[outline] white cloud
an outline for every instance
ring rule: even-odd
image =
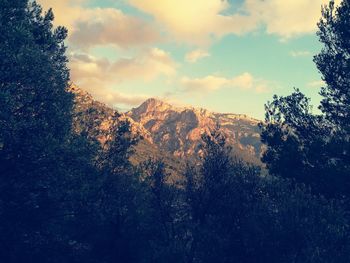
[[[190,52],[185,55],[185,60],[190,63],[194,63],[198,61],[200,59],[207,57],[211,56],[210,55],[208,52],[200,49],[197,49]]]
[[[321,16],[321,6],[330,2],[327,0],[283,0],[285,1],[277,0],[266,0],[262,1],[258,0],[246,0],[244,7],[244,9],[249,12],[250,16],[254,17],[266,26],[266,30],[268,34],[275,34],[281,36],[281,38],[285,39],[307,33],[311,33],[316,30],[318,21]]]
[[[153,48],[140,53],[137,57],[119,59],[115,62],[111,62],[107,59],[103,58],[97,58],[84,54],[72,54],[70,60],[70,65],[72,73],[72,80],[78,82],[84,79],[99,79],[104,82],[109,81],[116,81],[120,82],[125,81],[139,80],[148,82],[153,80],[160,76],[165,76],[170,77],[175,75],[177,64],[174,62],[169,53],[157,48]]]
[[[222,37],[228,34],[233,34],[240,35],[245,33],[254,31],[263,26],[268,34],[274,34],[280,36],[283,40],[303,34],[311,33],[315,32],[317,23],[321,15],[321,6],[330,2],[327,0],[245,0],[241,6],[234,6],[237,11],[231,11],[233,4],[226,0],[194,0],[190,1],[186,0],[127,0],[131,5],[146,13],[151,14],[159,24],[163,26],[165,30],[178,41],[198,45],[208,45],[214,40]],[[337,4],[341,0],[336,0]]]
[[[184,77],[181,79],[181,83],[185,91],[190,92],[210,92],[222,89],[223,88],[230,88],[248,90],[253,90],[258,93],[266,92],[270,91],[267,86],[267,82],[262,80],[256,79],[249,73],[246,72],[233,78],[229,78],[211,75],[201,78],[192,78]]]
[[[196,78],[192,79],[187,77],[183,77],[181,80],[182,85],[184,86],[187,91],[212,91],[220,89],[225,86],[229,84],[230,80],[222,77],[218,77],[210,75],[203,78]]]
[[[94,98],[98,101],[100,101],[107,104],[107,105],[114,106],[122,104],[124,105],[131,106],[137,106],[139,105],[149,97],[150,96],[144,95],[133,95],[122,93],[121,93],[110,87],[101,87],[95,88],[97,87],[87,85],[83,87],[86,91],[93,95]]]
[[[230,33],[240,34],[252,30],[256,27],[256,21],[247,16],[239,14],[235,14],[227,16],[221,14],[230,7],[228,0],[194,0],[190,1],[186,0],[127,0],[131,5],[146,13],[151,14],[155,19],[164,29],[167,32],[178,41],[198,45],[209,45],[213,39],[217,39]]]
[[[313,88],[320,88],[326,85],[326,83],[322,80],[315,80],[317,81],[312,81],[308,83],[307,84],[308,87]]]
[[[274,34],[280,36],[281,40],[286,40],[290,38],[305,34],[314,33],[317,29],[317,23],[321,17],[321,7],[329,4],[329,0],[282,0],[245,0],[243,8],[247,13],[259,23],[265,26],[267,34]],[[335,0],[335,4],[339,4],[342,0]]]
[[[300,50],[298,51],[291,51],[290,54],[292,57],[301,57],[310,56],[311,54],[311,52],[309,51]]]
[[[321,15],[321,6],[327,4],[330,0],[244,0],[242,4],[232,3],[228,0],[161,0],[126,0],[129,4],[154,17],[155,21],[151,22],[143,18],[130,15],[114,8],[100,8],[86,7],[87,0],[39,0],[45,8],[53,7],[56,17],[55,22],[60,25],[64,25],[69,29],[72,42],[80,47],[87,47],[98,45],[112,44],[123,48],[158,43],[163,40],[163,33],[167,33],[168,39],[173,39],[178,42],[207,47],[215,40],[219,39],[228,34],[234,34],[239,35],[255,31],[260,28],[265,28],[267,33],[278,35],[283,40],[296,36],[315,32],[317,23]],[[336,0],[337,4],[342,0]]]
[[[52,7],[56,15],[55,24],[64,25],[70,30],[73,43],[83,46],[110,44],[127,47],[158,42],[161,38],[161,29],[168,34],[169,39],[174,39],[179,42],[203,46],[208,46],[215,40],[229,34],[239,35],[254,31],[262,27],[266,29],[266,33],[280,36],[283,40],[300,35],[315,32],[317,23],[321,15],[321,6],[327,4],[330,0],[244,0],[242,4],[232,3],[228,0],[161,0],[126,0],[129,4],[154,17],[154,23],[144,19],[123,13],[122,11],[114,8],[98,8],[86,7],[87,0],[39,0],[45,9]],[[337,4],[342,0],[336,0]]]
[[[121,79],[127,80],[136,78],[148,82],[153,80],[160,76],[165,76],[170,77],[176,75],[176,70],[177,64],[174,62],[169,53],[157,48],[153,48],[143,53],[139,57],[128,59],[123,59],[116,62],[112,67],[114,74]]]
[[[150,44],[160,41],[160,34],[152,25],[138,18],[126,15],[119,10],[110,8],[103,9],[97,8],[92,11],[86,18],[77,20],[73,33],[70,39],[73,44],[82,47],[89,47],[99,45],[106,45],[110,44],[125,48]]]
[[[81,7],[86,1],[87,0],[38,0],[38,4],[39,3],[43,6],[44,10],[46,10],[50,8],[52,8],[55,16],[55,20],[54,21],[56,25],[61,25],[66,27],[70,31],[74,30],[73,29],[73,25],[78,18],[81,17],[85,16],[87,10]]]
[[[158,48],[154,48],[142,52],[137,56],[130,58],[125,58],[112,62],[104,58],[98,58],[84,54],[71,54],[70,59],[71,77],[72,81],[91,93],[97,99],[108,104],[122,103],[134,106],[138,104],[147,97],[143,95],[129,95],[118,92],[115,88],[123,82],[138,81],[145,82],[149,82],[163,76],[167,78],[171,78],[176,75],[176,69],[177,65],[168,53]]]
[[[69,39],[72,44],[79,48],[87,48],[98,45],[113,45],[124,48],[139,46],[143,46],[155,43],[161,40],[160,32],[152,23],[140,18],[123,13],[122,11],[114,8],[87,8],[82,6],[86,0],[41,0],[45,9],[52,7],[55,15],[55,24],[67,27],[69,31]]]

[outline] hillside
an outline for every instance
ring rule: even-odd
[[[150,98],[138,107],[133,109],[126,113],[120,113],[108,106],[93,99],[91,95],[73,84],[70,89],[75,96],[74,128],[79,134],[83,131],[87,132],[89,137],[96,139],[102,144],[108,137],[106,133],[111,125],[118,125],[119,121],[127,119],[130,122],[133,133],[139,135],[143,138],[135,148],[135,152],[131,160],[134,164],[138,164],[150,158],[159,159],[163,159],[167,165],[170,173],[184,166],[184,160],[188,159],[196,160],[200,157],[201,151],[201,135],[213,129],[218,125],[221,131],[227,139],[228,144],[232,146],[234,155],[247,161],[256,164],[260,164],[259,157],[262,150],[258,128],[258,120],[253,119],[244,115],[215,113],[202,109],[197,109],[189,107],[176,107],[157,99]],[[117,114],[117,118],[112,117]]]
[[[232,146],[234,154],[243,159],[250,162],[258,163],[262,149],[260,138],[258,125],[259,121],[245,115],[216,113],[203,109],[198,109],[190,107],[175,107],[160,100],[150,98],[138,107],[126,113],[132,120],[141,125],[147,130],[147,136],[151,137],[152,143],[157,145],[161,149],[172,154],[177,157],[183,158],[190,157],[198,157],[201,152],[201,135],[212,130],[217,126],[227,139],[228,144]]]
[[[85,91],[74,85],[71,85],[70,90],[74,95],[74,102],[75,102],[73,118],[73,127],[77,133],[85,132],[90,139],[98,140],[102,144],[107,140],[109,127],[112,125],[118,125],[119,121],[127,120],[130,122],[132,131],[135,135],[140,135],[141,139],[137,145],[135,146],[134,153],[131,158],[131,162],[136,165],[148,160],[150,158],[155,159],[162,159],[166,164],[168,172],[173,175],[171,179],[178,179],[177,177],[178,171],[182,171],[183,164],[182,161],[167,152],[164,151],[154,144],[149,133],[143,126],[124,114],[120,113],[104,104],[93,99],[91,95]],[[117,115],[117,118],[112,117]]]

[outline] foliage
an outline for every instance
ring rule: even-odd
[[[320,108],[322,115],[312,115],[310,100],[298,90],[286,97],[275,97],[266,106],[266,123],[261,125],[262,131],[262,142],[267,145],[267,150],[262,159],[272,174],[288,178],[292,178],[311,186],[314,193],[322,194],[332,198],[348,198],[350,183],[350,132],[349,127],[350,97],[349,88],[350,84],[349,73],[350,50],[348,40],[350,36],[349,21],[350,6],[349,1],[344,1],[336,8],[332,0],[329,5],[324,7],[322,11],[322,17],[318,25],[319,27],[318,35],[324,46],[320,54],[316,55],[314,60],[321,74],[326,86],[321,89],[320,94],[322,98]]]
[[[345,212],[340,205],[312,195],[308,190],[301,186],[272,177],[261,177],[258,169],[247,165],[237,160],[230,160],[229,149],[225,148],[223,138],[217,140],[218,135],[204,137],[208,152],[204,156],[203,165],[199,169],[190,169],[187,174],[188,180],[186,194],[190,213],[189,220],[189,229],[191,233],[189,262],[347,262],[349,258],[348,250],[349,242],[347,233],[348,225]],[[221,167],[218,171],[217,163]]]
[[[342,131],[349,135],[350,129],[350,93],[349,89],[350,81],[350,46],[349,42],[350,32],[350,22],[349,18],[350,4],[349,0],[344,0],[337,8],[332,0],[328,6],[323,7],[321,20],[318,24],[319,29],[318,34],[320,41],[324,46],[321,52],[315,56],[314,61],[321,74],[325,84],[320,93],[322,97],[321,106],[320,108],[325,115],[326,119],[334,125],[337,131]]]
[[[65,234],[57,235],[60,227],[55,225],[59,218],[64,218],[69,212],[71,203],[65,201],[79,176],[79,172],[74,179],[67,171],[75,170],[72,166],[81,163],[83,158],[71,161],[67,159],[79,151],[68,146],[71,141],[72,145],[77,141],[70,135],[72,96],[66,90],[69,72],[66,66],[65,46],[63,42],[67,34],[67,30],[61,27],[56,29],[52,28],[53,14],[51,10],[42,15],[41,7],[34,2],[27,5],[27,1],[5,1],[0,2],[0,66],[1,70],[0,79],[0,172],[1,176],[0,193],[0,216],[1,220],[0,255],[0,260],[4,262],[18,262],[39,261],[45,256],[38,251],[46,250],[52,257],[56,257],[59,250],[64,249]],[[88,165],[84,161],[83,167]]]

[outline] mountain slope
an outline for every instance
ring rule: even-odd
[[[74,94],[74,101],[73,128],[78,134],[85,133],[88,138],[99,141],[102,144],[108,139],[109,135],[108,133],[111,126],[118,125],[120,121],[127,120],[130,122],[132,131],[135,135],[141,135],[142,138],[136,146],[130,161],[135,165],[142,163],[150,158],[155,159],[162,159],[167,166],[167,170],[172,176],[171,180],[178,180],[178,175],[184,165],[182,161],[174,157],[173,155],[162,150],[154,143],[149,133],[143,126],[124,114],[120,113],[104,104],[94,100],[91,95],[78,87],[72,84],[69,90]],[[113,116],[119,116],[116,118]]]
[[[152,142],[161,149],[172,154],[177,157],[183,158],[188,157],[197,157],[200,155],[201,135],[214,129],[218,125],[220,130],[225,136],[228,142],[233,148],[234,154],[245,160],[257,164],[261,162],[259,161],[262,148],[260,138],[258,125],[259,121],[244,115],[215,113],[202,109],[198,109],[186,107],[175,107],[162,101],[153,98],[146,101],[138,107],[126,113],[127,116],[144,127],[149,132],[146,134],[152,138]]]
[[[106,133],[111,125],[118,125],[119,121],[127,119],[130,122],[133,133],[138,134],[143,138],[135,148],[135,153],[131,160],[134,164],[138,164],[151,158],[158,159],[163,159],[169,168],[171,173],[184,167],[184,160],[188,159],[197,160],[201,154],[201,135],[214,129],[218,124],[220,131],[226,136],[228,144],[232,146],[235,155],[244,160],[254,164],[260,164],[260,156],[262,149],[259,133],[258,125],[259,121],[243,115],[214,113],[203,109],[197,109],[189,107],[175,107],[162,101],[155,99],[149,99],[136,108],[126,113],[120,113],[104,104],[94,100],[92,96],[78,87],[72,85],[70,89],[75,96],[74,128],[79,134],[83,131],[88,131],[88,136],[95,139],[102,143],[109,137]],[[117,114],[117,118],[112,117]]]

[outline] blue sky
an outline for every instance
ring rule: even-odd
[[[126,110],[136,106],[149,97],[156,97],[177,105],[190,105],[220,112],[243,113],[262,120],[264,113],[264,105],[274,94],[289,95],[296,86],[313,99],[313,104],[317,106],[319,99],[318,91],[322,84],[320,76],[312,60],[321,47],[315,33],[317,29],[316,24],[320,17],[321,5],[326,4],[327,0],[191,0],[59,0],[39,0],[45,9],[52,7],[56,16],[56,24],[66,26],[70,33],[67,43],[70,63],[72,81],[92,94],[97,99],[119,109]]]

